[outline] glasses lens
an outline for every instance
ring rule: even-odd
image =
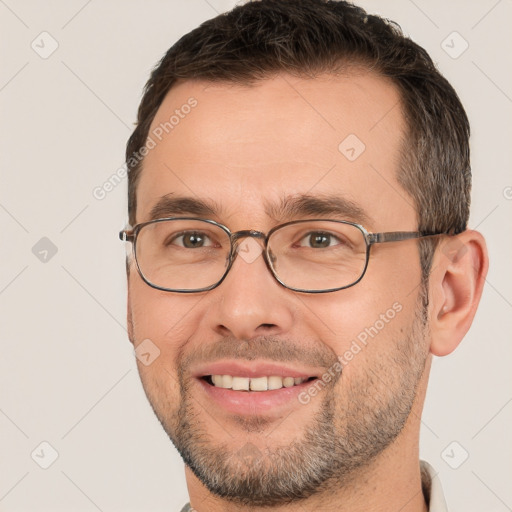
[[[334,221],[306,221],[286,225],[272,233],[268,245],[269,259],[276,275],[282,283],[291,288],[307,291],[323,291],[340,288],[347,287],[357,282],[362,275],[366,265],[367,250],[365,237],[362,231],[355,225]]]
[[[223,276],[226,270],[229,259],[230,247],[230,240],[228,234],[220,227],[205,221],[197,220],[176,219],[151,223],[142,227],[137,236],[136,249],[136,258],[141,272],[146,280],[157,287],[172,290],[197,290],[210,287],[217,283]]]

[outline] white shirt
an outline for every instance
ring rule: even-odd
[[[420,461],[422,483],[422,487],[426,502],[429,507],[429,512],[448,512],[448,509],[445,500],[442,488],[438,475],[435,471],[434,468],[424,461]]]

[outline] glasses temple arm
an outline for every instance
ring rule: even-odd
[[[370,244],[379,243],[394,242],[412,239],[441,235],[446,233],[411,232],[403,231],[393,232],[371,233],[368,234],[368,240]]]
[[[119,232],[119,239],[124,242],[133,242],[134,238],[134,234],[132,230],[123,230]]]

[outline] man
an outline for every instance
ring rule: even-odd
[[[182,510],[211,511],[254,511],[270,507],[280,511],[443,511],[447,509],[434,468],[419,460],[419,426],[432,356],[445,356],[457,347],[470,326],[480,298],[488,264],[485,243],[479,232],[467,230],[470,198],[469,123],[458,97],[422,48],[403,36],[399,28],[348,3],[318,0],[263,0],[242,5],[201,25],[174,44],[153,72],[139,108],[137,126],[128,143],[130,227],[120,235],[134,247],[128,258],[128,328],[133,346],[160,356],[147,364],[138,363],[143,386],[157,417],[185,461],[190,503]]]

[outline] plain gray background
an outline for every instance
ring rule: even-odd
[[[153,65],[179,37],[205,20],[235,4],[231,1],[0,0],[0,122],[0,225],[1,229],[0,302],[0,511],[175,511],[187,500],[182,462],[147,405],[125,330],[125,290],[124,247],[116,235],[126,222],[126,179],[99,201],[92,193],[122,166],[125,143],[131,132],[142,88]],[[487,239],[492,262],[482,303],[470,333],[453,355],[435,360],[423,420],[421,453],[439,472],[451,511],[505,512],[512,509],[512,442],[511,333],[512,323],[512,180],[511,167],[512,73],[510,64],[512,0],[388,0],[363,0],[358,4],[399,22],[406,33],[423,45],[458,91],[472,121],[473,203],[470,227],[479,229]]]

